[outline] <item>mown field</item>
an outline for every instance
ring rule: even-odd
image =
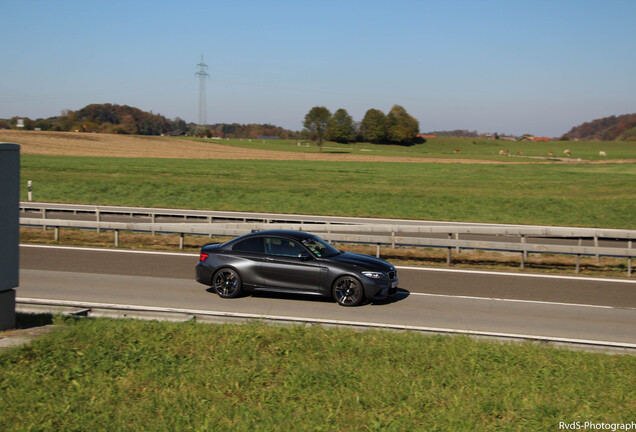
[[[425,143],[409,146],[358,143],[344,144],[329,142],[324,143],[322,152],[326,154],[407,157],[413,157],[456,160],[461,159],[486,160],[513,163],[572,161],[580,160],[598,162],[617,160],[636,162],[636,142],[594,142],[580,141],[516,142],[478,138],[463,138],[439,137],[437,138],[427,138]],[[311,153],[319,153],[319,148],[314,142],[300,140],[206,139],[188,137],[177,140],[203,142],[217,142],[225,145],[256,150],[264,150]],[[569,150],[569,154],[564,151]]]
[[[465,337],[426,336],[419,334],[293,326],[276,327],[259,324],[235,325],[100,320],[58,321],[65,326],[23,347],[0,352],[0,403],[3,408],[0,430],[64,430],[367,431],[556,431],[560,422],[587,421],[609,423],[630,423],[636,408],[636,357],[576,352],[537,345],[481,342]]]
[[[22,155],[22,199],[26,201],[26,180],[33,180],[34,200],[39,201],[180,208],[355,216],[457,221],[575,226],[636,229],[636,163],[576,164],[449,164],[421,163],[243,160],[123,158]]]

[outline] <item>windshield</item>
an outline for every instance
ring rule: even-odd
[[[311,251],[315,255],[320,258],[327,258],[342,254],[338,249],[337,249],[318,237],[313,236],[304,239],[301,241],[303,245]]]

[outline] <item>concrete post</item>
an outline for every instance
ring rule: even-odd
[[[15,328],[15,289],[19,284],[19,204],[20,198],[19,194],[20,188],[20,145],[0,142],[0,330]]]

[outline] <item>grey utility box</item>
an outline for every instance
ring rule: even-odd
[[[0,331],[15,327],[15,289],[19,284],[19,219],[20,163],[20,145],[0,142]]]

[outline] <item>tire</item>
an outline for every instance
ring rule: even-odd
[[[348,307],[360,305],[364,299],[364,291],[361,283],[356,278],[349,276],[343,276],[335,280],[332,289],[332,293],[335,300],[342,306],[346,306]]]
[[[224,268],[217,271],[212,278],[212,286],[220,297],[225,298],[234,298],[240,295],[242,288],[242,284],[240,276],[235,270],[228,268]]]

